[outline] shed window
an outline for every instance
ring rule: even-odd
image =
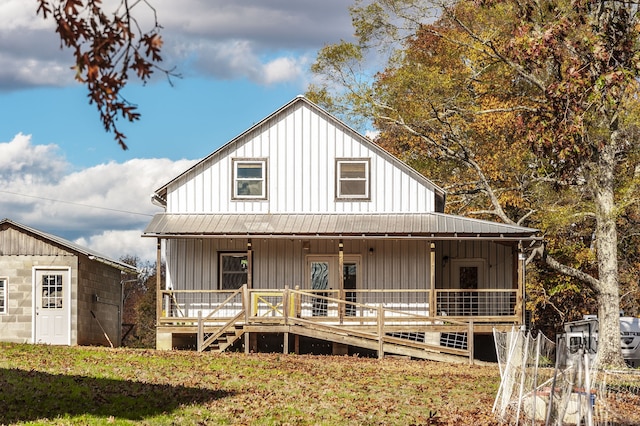
[[[6,278],[0,278],[0,314],[6,314],[7,312],[7,296],[8,288],[7,290],[8,285],[7,280]]]
[[[63,309],[63,293],[62,274],[47,274],[42,276],[42,294],[41,307],[49,309]]]
[[[233,180],[233,197],[236,199],[266,199],[266,160],[239,160],[237,159],[233,161],[233,171],[234,175]]]
[[[246,252],[239,252],[237,253],[220,253],[219,257],[220,273],[220,290],[233,290],[238,289],[247,283],[248,258]]]
[[[370,185],[370,159],[337,159],[337,175],[336,179],[337,185],[336,191],[338,199],[369,199],[370,195],[369,191]]]

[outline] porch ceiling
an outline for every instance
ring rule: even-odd
[[[231,237],[244,238],[253,236],[263,238],[288,238],[292,237],[313,238],[413,238],[436,239],[480,239],[503,240],[537,240],[536,229],[522,227],[439,213],[374,214],[173,214],[163,213],[155,215],[142,235],[148,237],[175,238]]]

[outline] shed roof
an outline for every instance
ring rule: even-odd
[[[163,213],[156,214],[145,230],[142,236],[170,238],[201,237],[251,237],[272,238],[299,237],[326,238],[336,237],[345,238],[416,238],[439,239],[477,239],[532,240],[537,239],[535,229],[439,213],[367,214],[174,214]]]
[[[135,267],[120,261],[112,259],[91,249],[84,247],[58,236],[41,231],[16,222],[6,218],[1,220],[0,221],[0,227],[9,226],[34,235],[40,238],[48,240],[53,243],[60,245],[71,251],[85,255],[92,259],[112,266],[125,272],[135,273],[138,271]]]

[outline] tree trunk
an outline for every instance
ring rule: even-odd
[[[596,286],[598,304],[599,308],[598,315],[599,324],[598,341],[598,353],[596,359],[596,365],[603,367],[614,367],[619,368],[625,365],[621,352],[619,302],[619,285],[618,272],[616,215],[614,193],[615,149],[614,137],[601,151],[598,159],[592,170],[586,175],[593,192],[596,211],[596,227],[595,234],[599,277]]]

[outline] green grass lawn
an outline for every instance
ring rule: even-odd
[[[0,424],[146,424],[175,425],[190,424],[271,425],[498,425],[490,410],[500,381],[497,367],[460,365],[392,358],[381,360],[368,358],[270,354],[219,354],[182,351],[166,351],[0,344]]]

